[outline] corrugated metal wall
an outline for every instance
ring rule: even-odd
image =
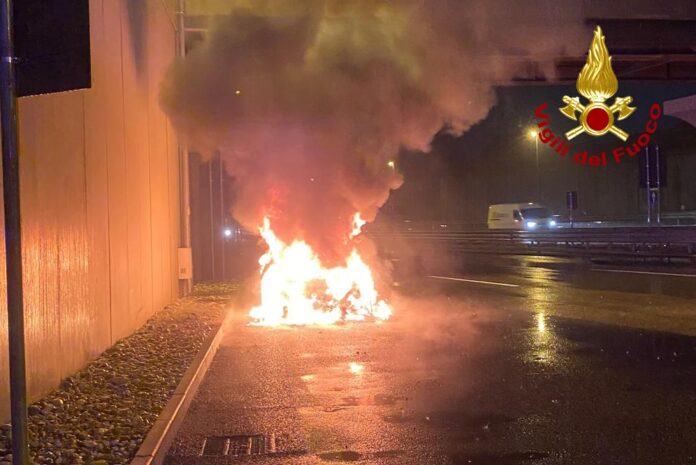
[[[90,8],[93,87],[89,90],[26,98],[20,101],[21,147],[21,167],[26,329],[30,396],[33,400],[55,388],[62,378],[77,370],[119,339],[132,333],[157,311],[177,296],[176,253],[179,236],[178,156],[174,133],[158,104],[158,84],[175,54],[175,27],[163,0],[90,0]],[[0,421],[8,417],[8,384],[6,288],[3,274],[0,289]]]

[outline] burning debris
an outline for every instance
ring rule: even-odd
[[[251,312],[258,324],[300,324],[329,323],[343,319],[386,318],[391,310],[377,295],[369,256],[359,254],[352,238],[361,230],[353,219],[372,221],[390,193],[404,182],[393,161],[400,149],[427,151],[433,135],[442,129],[458,135],[486,116],[494,101],[493,85],[511,78],[516,65],[501,57],[505,54],[528,58],[556,56],[562,52],[559,36],[578,44],[575,18],[569,23],[561,18],[573,9],[548,1],[538,9],[509,0],[462,2],[455,1],[267,0],[229,0],[230,14],[217,21],[210,36],[172,67],[162,89],[162,104],[180,133],[201,153],[219,151],[235,181],[237,196],[233,216],[249,230],[260,230],[269,250],[262,258],[261,304]],[[539,11],[555,15],[551,23]],[[546,31],[538,36],[530,36],[529,30]]]
[[[297,240],[288,245],[279,240],[271,228],[269,219],[265,218],[260,232],[268,247],[268,251],[260,258],[261,272],[261,304],[250,311],[250,315],[258,325],[276,326],[282,324],[297,325],[320,324],[324,325],[344,321],[360,321],[369,318],[385,320],[391,316],[391,309],[387,303],[378,298],[371,270],[362,259],[357,250],[353,248],[344,265],[326,269],[317,255],[305,241]]]

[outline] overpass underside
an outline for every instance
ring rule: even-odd
[[[679,20],[671,19],[587,19],[588,28],[600,24],[606,36],[614,71],[620,80],[696,82],[696,20],[690,19]],[[585,63],[585,57],[555,57],[555,76],[548,76],[543,73],[537,63],[528,58],[510,56],[510,60],[519,60],[519,71],[512,82],[519,84],[575,83],[578,73]]]

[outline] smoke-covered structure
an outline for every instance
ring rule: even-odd
[[[280,240],[304,239],[328,264],[348,255],[347,241],[355,212],[370,222],[391,191],[399,187],[403,180],[390,162],[402,148],[427,151],[432,137],[442,129],[458,134],[486,116],[494,101],[493,86],[511,78],[519,61],[510,57],[527,57],[543,66],[566,51],[566,43],[580,50],[587,42],[582,23],[566,2],[467,1],[457,0],[229,0],[230,13],[214,22],[208,39],[181,61],[173,65],[162,89],[162,104],[178,130],[197,151],[221,153],[231,174],[236,178],[237,200],[233,216],[249,229],[256,229],[268,215]]]

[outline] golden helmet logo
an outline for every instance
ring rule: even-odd
[[[622,120],[630,116],[637,108],[628,106],[633,100],[631,96],[615,98],[613,103],[610,107],[605,102],[617,93],[618,87],[618,80],[612,68],[611,61],[601,28],[597,26],[588,54],[586,63],[579,74],[576,86],[578,92],[590,102],[586,105],[582,104],[579,97],[563,96],[563,102],[567,105],[559,109],[562,114],[574,121],[578,121],[578,113],[580,125],[566,133],[566,138],[570,140],[583,133],[595,136],[601,136],[610,132],[623,141],[628,140],[629,134],[614,124],[616,120]]]

